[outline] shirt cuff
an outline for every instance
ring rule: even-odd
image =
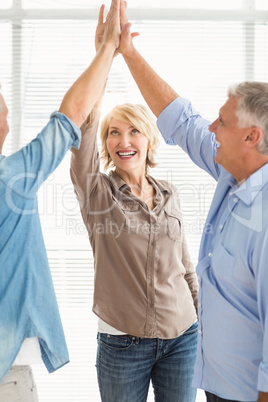
[[[176,129],[190,117],[194,114],[191,103],[190,101],[184,98],[178,97],[173,101],[162,111],[157,120],[157,125],[166,143],[170,145],[176,145],[176,143],[172,137],[172,136]]]
[[[81,131],[79,127],[77,127],[75,123],[65,115],[57,111],[56,111],[51,114],[50,118],[56,117],[57,118],[60,120],[66,130],[72,135],[73,141],[72,147],[79,149],[81,141]]]
[[[261,392],[268,392],[268,364],[264,364],[263,361],[260,365],[259,369],[258,382],[258,390]]]

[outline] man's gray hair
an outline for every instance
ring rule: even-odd
[[[258,145],[259,152],[263,154],[268,154],[268,83],[260,82],[256,82],[244,82],[230,86],[228,90],[228,97],[238,97],[238,103],[236,112],[239,127],[251,127],[255,126],[261,128],[263,135]]]

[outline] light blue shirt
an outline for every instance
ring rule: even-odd
[[[55,111],[47,125],[38,136],[25,147],[8,157],[0,156],[0,268],[1,272],[0,281],[0,382],[8,371],[16,357],[25,338],[38,337],[41,349],[42,358],[49,372],[54,371],[69,361],[68,353],[50,272],[38,214],[37,191],[43,182],[57,167],[70,147],[78,147],[80,143],[81,131],[67,117]]]
[[[158,126],[166,142],[172,145],[178,144],[189,155],[193,162],[210,174],[218,183],[203,232],[197,269],[200,286],[199,299],[199,326],[198,347],[193,386],[206,390],[223,398],[242,401],[257,401],[259,391],[268,392],[268,241],[268,210],[267,206],[268,194],[268,163],[257,171],[242,185],[238,187],[234,178],[221,166],[216,164],[214,160],[216,152],[215,135],[208,131],[210,123],[199,115],[192,107],[188,100],[178,97],[162,112],[158,119]]]

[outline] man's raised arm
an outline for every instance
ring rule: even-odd
[[[122,30],[119,50],[122,54],[135,81],[142,95],[153,113],[158,117],[163,110],[175,99],[179,96],[157,73],[156,73],[135,48],[133,44],[133,38],[138,35],[136,33],[130,34],[130,29],[131,25],[127,20],[125,5],[121,9],[121,22]]]

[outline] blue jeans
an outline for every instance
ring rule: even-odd
[[[182,335],[174,339],[165,340],[156,338],[152,339],[127,336],[116,336],[98,333],[98,346],[96,367],[101,398],[102,402],[146,402],[149,388],[150,380],[152,380],[156,402],[195,402],[196,390],[192,386],[193,369],[196,356],[197,334],[197,322]]]

